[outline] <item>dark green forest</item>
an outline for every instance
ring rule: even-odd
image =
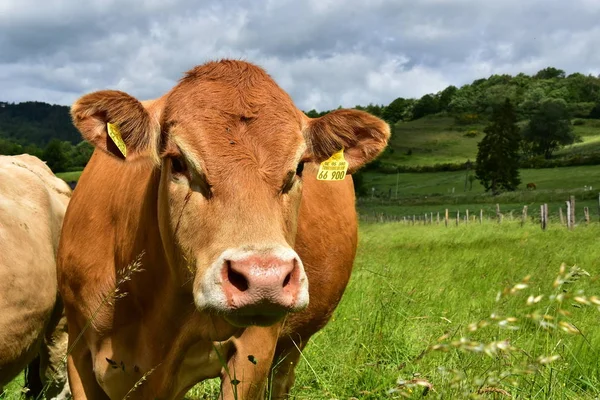
[[[469,123],[490,117],[494,106],[502,104],[507,98],[516,105],[519,119],[528,119],[545,100],[554,99],[565,102],[571,118],[600,118],[600,77],[575,73],[566,76],[564,70],[548,67],[531,76],[521,73],[515,76],[507,75],[493,75],[488,78],[478,79],[461,87],[450,86],[437,93],[426,94],[419,99],[405,98],[399,97],[387,105],[370,104],[366,106],[357,105],[353,108],[364,110],[382,118],[392,125],[400,121],[410,121],[429,115],[440,113],[447,113],[454,116],[458,123]],[[331,110],[319,112],[311,109],[306,114],[313,117],[325,114]]]
[[[0,154],[9,155],[28,153],[45,160],[54,172],[60,172],[72,170],[81,170],[86,164],[91,156],[93,149],[87,142],[82,141],[80,133],[73,125],[69,113],[69,107],[65,106],[48,104],[43,102],[32,101],[15,104],[0,101]]]
[[[523,130],[523,136],[528,145],[522,148],[531,156],[540,155],[547,159],[552,159],[552,151],[561,144],[551,140],[548,125],[570,125],[572,119],[600,119],[600,77],[575,73],[567,76],[563,70],[547,67],[530,76],[522,73],[515,76],[507,75],[493,75],[459,87],[450,86],[439,92],[427,94],[418,99],[398,97],[389,104],[355,105],[355,109],[363,110],[382,118],[392,125],[419,119],[429,115],[440,114],[451,116],[457,125],[482,124],[488,121],[494,108],[509,99],[515,107],[518,121],[535,121],[538,133],[528,128]],[[84,167],[92,153],[92,146],[81,141],[81,136],[72,124],[69,115],[69,107],[33,101],[20,103],[0,102],[0,154],[18,154],[27,152],[45,160],[55,172],[78,170]],[[312,118],[326,114],[333,110],[310,110],[304,112]],[[549,121],[547,115],[557,115],[558,121]],[[377,168],[377,162],[372,167]]]

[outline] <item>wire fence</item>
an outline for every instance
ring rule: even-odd
[[[519,213],[512,211],[503,214],[500,203],[496,204],[495,212],[486,211],[482,208],[477,210],[469,209],[454,209],[446,208],[442,211],[426,212],[421,214],[399,215],[394,215],[378,212],[359,213],[360,222],[377,223],[401,223],[407,225],[441,225],[447,227],[451,225],[472,225],[481,224],[485,221],[494,221],[500,224],[506,220],[513,221],[518,220],[523,225],[527,223],[535,223],[540,225],[541,229],[545,230],[550,223],[558,223],[570,229],[582,224],[586,225],[592,223],[592,219],[589,206],[583,207],[577,212],[575,196],[570,196],[565,202],[565,207],[561,207],[551,215],[547,203],[540,204],[539,209],[533,210],[525,204]],[[599,196],[598,214],[593,220],[600,223],[600,193]]]

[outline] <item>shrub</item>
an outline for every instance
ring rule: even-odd
[[[462,135],[465,137],[467,137],[471,138],[475,137],[479,135],[479,131],[475,130],[470,130]]]
[[[454,120],[455,118],[455,123],[458,125],[463,125],[472,124],[478,122],[480,118],[478,114],[474,113],[462,113],[455,115]]]

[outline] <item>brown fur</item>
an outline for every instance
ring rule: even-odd
[[[320,163],[342,148],[347,149],[344,154],[349,166],[348,172],[353,173],[363,164],[365,159],[374,159],[386,145],[389,135],[389,130],[382,129],[382,120],[363,111],[339,109],[327,114],[310,122],[307,137],[316,160]]]
[[[137,152],[143,152],[156,147],[153,142],[157,140],[158,136],[154,130],[159,126],[153,125],[150,117],[141,103],[124,92],[112,90],[106,90],[93,93],[83,97],[72,107],[71,112],[74,125],[81,131],[88,133],[87,140],[99,148],[108,151],[119,158],[123,156],[107,134],[106,122],[114,123],[119,127],[122,137],[128,148],[137,149],[129,157],[134,159],[138,156]]]
[[[349,279],[356,246],[356,218],[351,176],[340,182],[316,181],[318,162],[343,145],[353,171],[373,158],[385,148],[390,128],[379,119],[358,111],[342,110],[326,118],[311,120],[297,109],[288,95],[261,69],[246,62],[223,60],[194,68],[169,92],[157,100],[142,103],[117,91],[86,95],[73,106],[74,121],[84,137],[98,147],[81,177],[66,215],[59,252],[59,286],[64,299],[73,351],[69,358],[70,382],[75,399],[121,399],[144,374],[153,371],[129,398],[179,399],[198,381],[221,375],[224,398],[232,398],[230,379],[219,360],[226,359],[228,369],[239,381],[237,398],[259,398],[264,388],[274,356],[297,360],[293,339],[303,348],[311,335],[323,327],[337,305]],[[192,293],[198,293],[210,265],[226,248],[259,248],[266,245],[294,247],[304,263],[309,282],[310,302],[308,308],[268,327],[234,327],[235,315],[216,310],[197,310]],[[107,146],[105,123],[110,118],[121,124],[126,144],[139,162],[127,163]],[[129,264],[143,251],[142,269],[120,286],[126,297],[110,302],[103,301],[112,291]],[[275,399],[286,394],[293,381],[293,368],[277,371]],[[294,174],[299,161],[307,161],[302,179]],[[175,160],[188,167],[181,174],[173,170]],[[258,363],[251,363],[247,357],[253,356]]]

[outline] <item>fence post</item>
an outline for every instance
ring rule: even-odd
[[[547,220],[548,216],[547,212],[548,212],[547,204],[542,204],[541,207],[541,224],[542,230],[546,230],[547,226]]]
[[[566,213],[567,228],[570,229],[572,228],[571,223],[571,205],[570,201],[566,201],[567,212]]]
[[[540,205],[540,217],[541,229],[543,230],[545,229],[544,220],[544,204]]]
[[[496,211],[498,222],[499,223],[503,222],[502,221],[502,214],[500,212],[500,208],[499,204],[496,204]]]
[[[470,210],[466,209],[466,215],[465,224],[468,224],[469,216],[469,211]]]
[[[449,221],[449,216],[448,209],[445,209],[445,225],[447,228]]]
[[[571,222],[571,227],[574,227],[576,223],[576,219],[575,214],[576,216],[575,209],[575,196],[570,196],[571,212],[570,216]]]
[[[415,225],[416,217],[417,216],[413,215],[412,224],[413,225]]]
[[[440,214],[441,213],[437,212],[437,225],[441,224],[440,223]]]
[[[584,216],[586,224],[589,224],[590,220],[589,212],[589,208],[588,207],[584,207]]]
[[[459,223],[460,215],[459,210],[457,210],[456,219],[456,224],[458,227]]]
[[[522,222],[521,224],[523,227],[526,222],[527,218],[527,213],[528,207],[526,204],[523,208],[522,217]]]
[[[480,224],[482,224],[483,216],[483,211],[484,210],[480,209],[480,215],[479,220]]]

